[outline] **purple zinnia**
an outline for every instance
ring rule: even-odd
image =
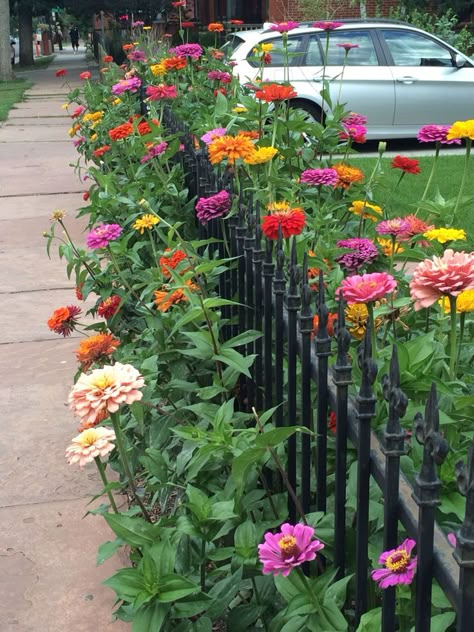
[[[115,95],[119,95],[126,91],[136,92],[141,85],[141,80],[136,77],[132,77],[134,78],[120,80],[118,83],[113,85],[111,91]]]
[[[403,218],[399,217],[382,221],[376,226],[376,231],[380,234],[384,235],[385,234],[401,237],[405,237],[411,235],[411,227],[410,222]]]
[[[317,539],[312,540],[315,532],[314,528],[302,524],[298,524],[294,526],[288,523],[284,523],[281,527],[281,532],[274,534],[268,531],[265,535],[265,542],[258,545],[258,555],[260,560],[263,564],[263,574],[271,574],[275,576],[281,574],[285,577],[291,572],[292,568],[299,566],[305,562],[314,560],[318,551],[324,548],[324,544]]]
[[[335,186],[338,180],[338,174],[336,170],[332,168],[317,168],[313,169],[308,169],[303,172],[300,179],[302,183],[311,185],[312,186],[318,186],[322,185]]]
[[[146,56],[144,52],[140,50],[136,49],[138,50],[133,50],[128,56],[129,60],[137,62],[138,61],[146,61]]]
[[[342,266],[352,272],[358,271],[363,266],[372,262],[378,255],[378,251],[372,240],[365,238],[350,238],[345,240],[341,240],[336,243],[336,247],[350,249],[350,251],[336,258],[336,261]]]
[[[87,246],[91,249],[105,248],[109,243],[119,237],[123,230],[121,226],[117,224],[102,224],[91,230],[86,240]]]
[[[416,546],[416,542],[411,539],[406,539],[395,549],[383,552],[379,558],[378,563],[385,566],[383,568],[372,571],[371,576],[374,581],[379,582],[379,587],[383,589],[400,584],[408,585],[412,583],[416,569],[417,561],[417,556],[411,557],[412,549]]]
[[[215,128],[204,134],[201,138],[202,141],[207,145],[208,145],[213,142],[216,138],[218,138],[227,134],[227,132],[226,128]]]
[[[208,76],[207,74],[208,79],[212,80],[216,80],[226,84],[230,83],[232,78],[230,73],[218,70],[215,70],[208,72]]]
[[[203,55],[203,48],[199,44],[193,43],[185,44],[179,45],[169,50],[170,53],[178,57],[189,57],[194,60],[196,60]]]
[[[421,127],[418,133],[417,138],[419,142],[438,142],[442,144],[461,144],[461,139],[457,138],[447,139],[447,133],[451,126],[430,124]]]
[[[205,223],[213,219],[221,217],[229,211],[232,203],[230,195],[227,191],[224,190],[214,195],[207,198],[200,197],[196,205],[197,218],[201,223]]]
[[[168,146],[168,145],[164,140],[162,142],[154,146],[149,148],[146,154],[141,158],[140,162],[143,164],[147,162],[157,156],[165,152]]]

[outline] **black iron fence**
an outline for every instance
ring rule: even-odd
[[[436,389],[433,383],[424,413],[414,419],[413,438],[423,445],[423,461],[413,487],[401,471],[400,460],[405,453],[407,436],[400,423],[407,406],[407,398],[401,389],[397,354],[394,346],[389,375],[377,376],[377,366],[372,357],[370,330],[357,350],[361,377],[356,397],[351,400],[352,366],[348,353],[351,337],[345,326],[344,304],[339,302],[336,339],[328,335],[328,311],[322,274],[316,292],[309,286],[307,257],[297,261],[296,240],[292,244],[289,256],[285,255],[282,237],[274,242],[262,238],[259,204],[250,197],[239,197],[237,214],[225,220],[213,220],[200,228],[202,238],[216,239],[209,247],[211,256],[234,257],[236,264],[221,277],[219,290],[222,297],[235,300],[239,305],[224,307],[224,336],[231,337],[251,329],[261,331],[264,336],[240,349],[244,354],[255,354],[251,377],[242,379],[239,400],[244,409],[264,410],[278,405],[274,418],[277,426],[302,425],[315,433],[313,442],[310,434],[289,437],[287,449],[287,475],[299,501],[295,503],[289,495],[288,508],[290,520],[298,519],[301,512],[326,511],[328,499],[328,412],[336,412],[334,480],[334,566],[340,579],[346,574],[348,521],[347,508],[348,445],[357,452],[357,496],[355,520],[355,623],[368,610],[370,584],[368,555],[371,479],[380,487],[384,499],[383,550],[396,548],[400,542],[399,523],[417,544],[415,632],[430,631],[433,578],[437,581],[457,613],[457,632],[471,632],[474,627],[474,447],[470,452],[468,464],[458,463],[456,471],[459,489],[467,498],[465,518],[454,550],[435,520],[440,488],[437,469],[450,449],[440,431]],[[209,164],[205,152],[196,149],[194,140],[183,125],[168,113],[166,123],[170,130],[181,134],[184,147],[183,159],[191,196],[207,197],[223,189],[232,190],[232,181]],[[389,632],[397,630],[395,587],[383,590],[382,631]],[[370,425],[376,410],[374,386],[378,379],[376,390],[388,402],[388,416],[380,439]],[[313,314],[318,314],[318,327],[315,337],[313,331]]]

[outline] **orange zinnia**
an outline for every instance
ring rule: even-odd
[[[93,151],[93,155],[96,157],[100,157],[112,148],[111,147],[110,145],[104,145],[100,147]]]
[[[105,360],[108,356],[112,355],[121,342],[111,334],[107,334],[99,333],[99,334],[91,336],[86,339],[81,341],[78,349],[75,350],[77,359],[80,364],[83,371],[87,371],[93,363],[101,360]]]
[[[260,133],[256,130],[248,130],[250,131],[240,130],[237,135],[239,136],[243,136],[252,140],[255,140],[260,138]]]
[[[185,301],[189,301],[189,299],[185,292],[184,288],[179,288],[173,291],[172,292],[170,286],[163,286],[164,289],[154,291],[154,302],[158,310],[165,313],[173,305]],[[184,283],[190,291],[195,291],[199,288],[189,280]]]
[[[237,136],[225,135],[215,139],[208,147],[209,158],[212,164],[215,164],[220,162],[227,158],[229,163],[230,164],[234,164],[235,160],[248,158],[255,150],[254,144],[246,137],[238,134]]]
[[[187,255],[183,251],[178,249],[173,253],[170,248],[166,248],[163,256],[159,260],[160,269],[162,273],[166,278],[170,278],[170,269],[174,269],[178,266],[180,262],[187,258]],[[183,273],[190,269],[188,267],[184,270],[182,270]]]
[[[128,44],[124,44],[122,47],[125,52],[129,51],[134,49],[134,44],[130,44],[132,43]]]
[[[329,337],[333,337],[335,333],[334,328],[334,321],[337,321],[338,315],[337,313],[333,313],[329,312],[328,315],[328,319],[326,329],[327,327],[327,332]],[[318,331],[319,321],[319,315],[313,315],[313,328],[312,337],[316,336]]]
[[[290,99],[296,97],[297,93],[291,85],[273,84],[268,84],[263,86],[262,90],[258,90],[255,94],[256,98],[269,102],[281,101]]]
[[[339,178],[335,186],[341,188],[347,189],[354,183],[363,181],[365,177],[363,172],[359,168],[353,167],[343,163],[337,163],[332,167],[337,173]]]
[[[166,71],[182,69],[186,67],[187,63],[186,57],[170,57],[172,58],[167,58],[163,60],[164,68],[165,66]]]
[[[120,139],[124,139],[133,133],[134,129],[133,124],[127,122],[110,130],[109,130],[108,134],[112,141],[116,141]]]
[[[213,32],[223,32],[224,30],[224,25],[221,23],[210,23],[208,26],[208,31]]]

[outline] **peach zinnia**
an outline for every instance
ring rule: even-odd
[[[129,405],[141,399],[143,394],[140,390],[144,385],[144,379],[132,365],[117,363],[112,366],[106,366],[101,369],[95,369],[89,374],[82,374],[71,390],[68,401],[73,412],[80,417],[83,424],[94,424],[99,416],[104,418],[104,414],[117,412],[121,404],[125,403]]]
[[[80,468],[91,462],[96,458],[105,457],[116,447],[112,442],[116,438],[114,430],[102,427],[86,429],[72,440],[71,444],[66,450],[66,457],[70,464],[79,464]]]
[[[234,137],[230,135],[224,135],[214,140],[208,147],[209,158],[212,164],[217,164],[227,158],[229,164],[234,164],[236,159],[245,159],[254,154],[255,150],[254,144],[247,138],[241,135],[238,135]]]
[[[434,256],[433,259],[424,259],[415,269],[410,284],[410,293],[414,303],[415,311],[430,306],[443,296],[449,296],[456,297],[465,290],[474,289],[474,253],[456,252],[448,248],[441,257]]]

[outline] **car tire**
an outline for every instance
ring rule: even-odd
[[[305,113],[308,117],[308,121],[312,123],[321,123],[321,109],[316,105],[308,101],[304,100],[295,99],[289,102],[292,109],[298,110]]]

